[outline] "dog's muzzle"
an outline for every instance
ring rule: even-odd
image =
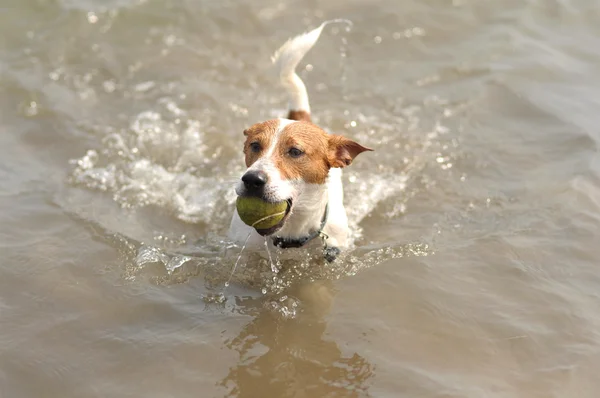
[[[264,197],[264,190],[266,185],[268,181],[268,177],[266,173],[262,171],[258,170],[253,170],[245,172],[241,179],[244,185],[246,196]]]

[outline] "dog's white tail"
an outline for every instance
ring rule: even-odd
[[[290,39],[282,46],[278,49],[272,57],[272,60],[278,70],[281,83],[287,91],[289,98],[289,111],[288,118],[294,120],[303,120],[310,121],[310,107],[308,95],[305,84],[296,73],[295,69],[301,60],[317,41],[325,25],[335,22],[343,22],[351,25],[351,22],[347,20],[337,19],[323,22],[318,28]]]

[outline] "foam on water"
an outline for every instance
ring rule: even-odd
[[[166,109],[176,116],[173,120],[168,120],[160,113],[152,111],[141,112],[131,123],[130,128],[124,131],[116,131],[104,136],[101,149],[89,149],[83,157],[70,161],[74,166],[71,177],[73,183],[97,190],[106,191],[112,194],[114,200],[124,207],[136,207],[152,205],[167,209],[179,219],[191,223],[212,223],[217,203],[224,201],[232,202],[234,198],[230,184],[224,183],[225,175],[220,178],[204,176],[203,171],[215,166],[218,153],[210,153],[204,142],[204,135],[199,121],[181,118],[184,112],[172,101],[166,101]]]

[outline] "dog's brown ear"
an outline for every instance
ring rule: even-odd
[[[331,167],[338,168],[342,168],[351,164],[354,158],[364,151],[374,151],[371,149],[363,146],[349,139],[339,135],[329,135],[329,151],[328,160]]]

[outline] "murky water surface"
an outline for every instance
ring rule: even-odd
[[[590,0],[453,0],[312,1],[4,0],[0,6],[0,334],[0,396],[16,397],[597,397],[600,360],[600,177],[598,116],[600,81],[600,3]],[[333,265],[325,265],[316,251],[298,251],[293,260],[251,255],[239,263],[229,286],[225,288],[240,249],[225,238],[234,199],[232,187],[242,171],[242,129],[255,122],[285,114],[285,97],[270,66],[270,55],[284,40],[331,18],[350,18],[354,28],[330,25],[302,65],[317,123],[333,132],[345,134],[377,150],[361,156],[343,175],[355,246]]]

